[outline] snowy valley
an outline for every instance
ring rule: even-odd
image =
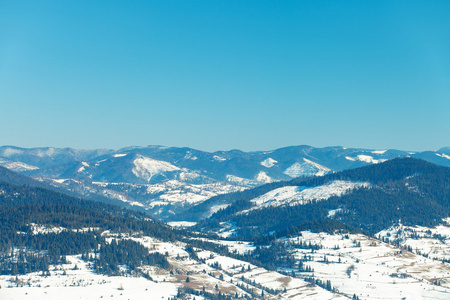
[[[218,153],[202,158],[204,154],[185,149],[168,159],[167,149],[153,147],[145,153],[104,152],[99,156],[95,153],[62,154],[56,150],[40,152],[18,162],[18,151],[7,151],[10,170],[0,167],[0,192],[2,244],[0,250],[0,299],[60,299],[63,294],[66,299],[96,299],[109,298],[132,299],[448,299],[450,295],[450,189],[450,169],[410,157],[384,160],[385,151],[372,152],[373,161],[358,152],[339,156],[345,161],[355,163],[357,158],[366,166],[338,171],[329,164],[316,162],[310,157],[284,161],[272,153],[259,153],[254,162],[255,169],[243,168],[253,160],[243,160],[242,153]],[[243,166],[240,170],[233,164],[220,169],[216,166],[233,160],[232,154],[241,156],[236,163]],[[58,165],[55,152],[66,157],[64,168]],[[130,210],[104,203],[126,203]],[[192,167],[202,159],[209,168]],[[87,195],[102,202],[80,199],[78,195]],[[151,216],[170,221],[166,224],[155,220]],[[19,165],[22,174],[11,172]],[[315,176],[292,177],[303,173]],[[445,154],[433,155],[446,160]],[[24,165],[36,167],[23,170]]]

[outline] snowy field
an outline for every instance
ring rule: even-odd
[[[406,248],[415,253],[423,255],[429,258],[440,260],[449,261],[450,259],[450,227],[447,226],[449,219],[443,221],[444,225],[437,226],[433,228],[430,228],[418,226],[413,227],[400,225],[394,226],[377,234],[378,238],[397,243],[401,246]]]
[[[337,288],[340,292],[350,297],[354,294],[362,299],[450,299],[450,265],[445,263],[427,258],[363,235],[330,235],[323,233],[302,232],[302,236],[286,240],[294,244],[300,242],[323,246],[321,250],[295,249],[297,258],[310,257],[311,261],[304,263],[313,269],[315,277],[324,281],[330,280],[333,287]],[[306,276],[303,272],[294,271],[298,277]]]
[[[27,299],[31,300],[92,299],[110,298],[123,299],[167,299],[177,294],[177,284],[168,282],[155,282],[142,278],[115,276],[105,276],[95,274],[79,256],[68,256],[67,260],[71,263],[50,268],[51,276],[44,277],[37,273],[33,273],[16,277],[6,276],[0,276],[0,300],[12,300]]]
[[[340,234],[312,233],[304,230],[299,236],[280,239],[276,242],[286,244],[296,259],[297,266],[291,269],[268,270],[245,261],[229,257],[207,250],[195,248],[196,256],[192,258],[186,250],[186,244],[179,242],[163,242],[148,236],[120,234],[122,239],[130,239],[140,243],[153,252],[164,254],[171,265],[171,271],[152,266],[142,266],[141,270],[149,278],[126,276],[108,276],[96,274],[92,265],[82,260],[80,256],[67,256],[68,263],[50,267],[50,276],[43,276],[39,273],[15,276],[0,276],[0,300],[49,299],[164,299],[175,297],[179,287],[188,287],[198,291],[252,297],[264,295],[264,299],[347,299],[357,295],[361,299],[450,299],[450,264],[437,260],[445,257],[436,252],[436,257],[420,255],[361,234]],[[433,228],[414,227],[416,236],[422,234],[425,246],[419,249],[424,253],[433,242],[438,241],[445,246],[450,232],[450,228],[444,225]],[[253,244],[241,241],[207,240],[228,247],[230,251],[242,254],[249,253],[256,248]],[[393,239],[412,233],[411,228],[399,226],[379,233],[382,238],[388,236]],[[332,292],[306,280],[312,275],[324,282],[329,281],[336,291]],[[107,231],[102,235],[109,241],[120,236]],[[299,248],[300,244],[317,245],[319,249],[315,250]],[[57,229],[35,227],[38,232],[52,232]],[[299,270],[298,263],[302,259],[305,266],[313,270]],[[405,245],[410,240],[405,237]],[[441,253],[446,251],[443,247]]]

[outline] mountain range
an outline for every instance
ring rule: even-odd
[[[389,159],[373,155],[369,163],[367,150],[363,154],[365,166],[336,171],[315,161],[317,172],[311,176],[289,177],[251,186],[237,185],[233,192],[220,193],[189,205],[182,205],[178,213],[167,214],[171,223],[165,224],[150,217],[142,202],[118,202],[134,208],[141,208],[142,212],[81,198],[77,191],[57,182],[80,182],[78,187],[98,186],[99,195],[110,190],[111,186],[134,187],[142,192],[163,184],[168,187],[176,181],[200,189],[207,185],[233,185],[229,182],[198,173],[177,163],[143,153],[104,153],[89,160],[81,156],[80,177],[103,172],[117,178],[117,182],[97,181],[78,178],[53,178],[34,173],[33,178],[23,174],[45,170],[43,163],[37,168],[19,173],[0,166],[0,299],[60,299],[63,292],[71,299],[127,298],[218,299],[359,299],[418,298],[447,299],[450,294],[449,267],[450,255],[450,168],[408,156]],[[182,173],[198,174],[209,182],[189,183],[190,178]],[[63,170],[56,160],[43,156],[51,166],[47,170]],[[30,162],[9,159],[9,163],[31,166]],[[273,166],[275,158],[265,156],[262,162]],[[147,183],[123,183],[134,177]],[[434,156],[447,159],[444,152],[435,152]],[[109,165],[113,170],[101,169],[101,164]],[[175,229],[179,225],[194,225],[184,229]],[[74,160],[76,150],[67,155]],[[176,207],[171,202],[160,207]],[[104,195],[102,201],[112,200]]]
[[[116,150],[106,149],[84,150],[65,148],[22,148],[4,145],[0,150],[0,165],[24,175],[29,176],[49,187],[81,197],[98,200],[142,210],[160,219],[167,219],[188,211],[194,207],[215,196],[237,192],[270,183],[290,180],[297,177],[318,176],[374,164],[401,157],[410,157],[419,158],[443,166],[450,166],[450,147],[444,148],[437,151],[414,152],[410,151],[358,149],[339,147],[316,148],[309,146],[294,146],[268,151],[243,152],[239,150],[208,152],[187,148],[165,147],[161,146],[129,147]]]

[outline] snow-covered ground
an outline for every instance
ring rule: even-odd
[[[256,181],[260,182],[261,183],[269,183],[275,181],[269,176],[268,176],[266,172],[262,171],[261,172],[260,171],[256,177]]]
[[[52,179],[39,177],[38,180],[48,182],[55,186],[62,187],[74,192],[78,192],[86,196],[99,195],[118,200],[133,206],[139,206],[148,209],[158,206],[173,205],[190,205],[199,203],[220,194],[242,191],[248,188],[243,186],[224,182],[216,182],[201,184],[193,184],[184,182],[180,180],[170,180],[154,184],[134,184],[122,182],[117,183],[93,181],[91,182],[72,179]],[[183,171],[180,176],[184,175]]]
[[[150,199],[153,199],[152,195],[158,195],[157,200],[166,204],[181,203],[185,202],[191,204],[198,203],[217,195],[225,193],[240,191],[244,190],[244,187],[228,184],[223,182],[219,182],[207,184],[190,184],[176,180],[171,180],[153,185],[148,185],[146,191]],[[147,202],[147,205],[154,206],[153,200]]]
[[[387,161],[387,159],[376,159],[373,157],[368,155],[364,155],[360,154],[362,155],[358,155],[355,157],[350,157],[348,156],[344,157],[348,160],[353,161],[360,161],[368,163],[376,164],[381,163]],[[384,152],[381,153],[381,150],[380,152],[374,151],[372,151],[372,153],[377,154],[383,154]]]
[[[248,187],[254,187],[262,183],[257,180],[253,180],[240,177],[233,175],[226,175],[226,180],[227,182],[243,186]]]
[[[305,231],[301,236],[285,240],[295,244],[300,242],[321,245],[322,249],[313,251],[306,249],[295,249],[295,256],[300,259],[306,256],[312,259],[304,264],[313,268],[315,277],[323,281],[330,280],[333,287],[337,288],[340,292],[350,297],[354,294],[361,299],[412,299],[450,299],[450,265],[418,255],[361,234],[355,235],[343,235],[339,234],[331,235],[324,233],[313,233]],[[297,276],[301,277],[310,274],[296,271]]]
[[[288,186],[275,189],[263,195],[251,200],[256,206],[250,209],[253,210],[273,206],[292,205],[305,204],[312,201],[325,200],[333,196],[340,196],[356,188],[369,187],[369,183],[354,182],[337,180],[321,186],[314,187]],[[248,211],[248,210],[241,212],[244,213]]]
[[[297,162],[292,165],[284,171],[284,175],[285,174],[291,177],[308,176],[322,176],[332,171],[328,168],[312,161],[305,158],[303,158],[303,162]]]
[[[410,249],[413,253],[421,254],[430,258],[438,260],[450,261],[450,228],[447,223],[448,219],[443,221],[443,225],[437,226],[433,228],[418,226],[404,226],[400,224],[389,228],[378,233],[377,237],[381,239],[388,240],[393,243],[397,243],[401,246]]]
[[[181,169],[167,162],[163,161],[156,160],[140,155],[133,162],[134,166],[132,170],[133,174],[137,177],[150,181],[152,177],[158,174],[166,172],[171,172],[180,170]]]
[[[18,162],[10,161],[0,158],[0,166],[2,166],[16,172],[22,172],[27,171],[40,169],[38,167],[21,162]]]
[[[260,163],[261,165],[266,167],[269,168],[273,167],[274,166],[279,162],[275,160],[269,157],[270,158],[268,158],[264,160]]]
[[[450,159],[450,156],[446,154],[442,153],[443,154],[437,153],[436,154],[437,156],[442,157],[448,159]]]
[[[168,222],[167,224],[173,227],[178,228],[187,228],[193,226],[197,224],[197,222],[180,221],[176,222]]]
[[[15,277],[7,276],[0,276],[0,299],[5,300],[16,300],[27,299],[34,300],[87,299],[115,298],[122,299],[167,299],[177,294],[177,284],[172,282],[154,282],[141,277],[107,276],[95,274],[89,266],[78,256],[67,256],[68,264],[61,265],[49,268],[51,276],[43,276],[39,273],[32,273]]]
[[[199,291],[204,290],[211,293],[221,292],[231,295],[247,296],[264,294],[265,299],[347,299],[355,295],[362,299],[450,299],[450,265],[445,263],[410,252],[361,234],[340,234],[312,233],[304,230],[300,236],[278,239],[277,242],[286,244],[297,260],[304,259],[304,265],[314,269],[307,272],[294,269],[282,269],[286,274],[265,269],[239,259],[229,257],[204,249],[195,249],[197,258],[191,257],[185,249],[186,244],[179,242],[163,242],[148,236],[122,234],[121,238],[137,241],[153,252],[165,254],[172,267],[172,272],[151,266],[142,266],[141,270],[152,278],[101,275],[94,272],[94,268],[78,256],[67,256],[68,264],[54,266],[50,266],[50,276],[43,276],[39,273],[15,276],[0,276],[0,300],[43,299],[99,299],[104,298],[135,299],[165,299],[175,296],[179,287],[189,287]],[[204,240],[227,246],[231,252],[245,254],[254,250],[255,246],[249,242],[217,240]],[[313,275],[324,282],[330,281],[332,286],[339,291],[333,293],[303,279]],[[433,229],[419,228],[425,235],[430,230],[443,235],[450,233],[449,227],[440,226]],[[302,249],[293,246],[301,243],[321,246],[318,250]],[[109,241],[120,236],[107,231],[102,234]],[[394,236],[394,230],[390,230],[390,234]]]

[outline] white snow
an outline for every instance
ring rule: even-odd
[[[66,231],[67,229],[63,227],[58,227],[47,225],[41,225],[33,223],[31,223],[27,225],[29,225],[33,234],[35,235],[40,234],[57,233],[61,233],[62,231]]]
[[[371,156],[367,155],[357,155],[357,157],[350,157],[348,156],[344,157],[348,160],[353,161],[363,161],[363,162],[376,164],[381,163],[387,161],[387,159],[375,159]]]
[[[312,161],[305,158],[303,158],[304,163],[303,161],[302,163],[298,162],[295,163],[285,170],[284,173],[285,174],[291,177],[308,176],[322,176],[332,171],[328,168]]]
[[[401,224],[398,224],[376,234],[378,238],[396,242],[405,247],[410,247],[414,253],[427,255],[429,258],[443,260],[450,260],[450,227],[446,225],[441,225],[431,228],[419,226],[405,226]]]
[[[144,207],[144,206],[142,203],[135,201],[131,198],[124,195],[119,192],[113,190],[105,189],[102,194],[107,197],[110,198],[116,199],[129,204],[133,206],[137,206]]]
[[[23,152],[23,150],[12,148],[8,148],[10,147],[3,149],[3,156],[8,157],[19,154],[22,154]]]
[[[55,148],[48,148],[47,150],[39,149],[36,151],[36,155],[40,157],[47,157],[45,156],[49,157],[53,156],[55,154],[56,150]]]
[[[51,180],[57,183],[61,184],[68,180],[69,179],[53,179]]]
[[[90,165],[86,162],[82,161],[84,162],[81,162],[82,166],[78,169],[79,174],[80,173],[85,171],[85,167],[89,167]]]
[[[194,161],[198,159],[198,157],[194,155],[189,151],[188,151],[185,156],[184,159],[187,159],[194,160]]]
[[[114,154],[113,157],[118,158],[119,157],[123,157],[127,155],[128,154]]]
[[[97,167],[102,163],[106,161],[108,159],[102,159],[104,160],[100,160],[96,162],[95,166]]]
[[[269,176],[268,176],[266,172],[262,171],[261,172],[260,171],[256,177],[256,180],[260,182],[267,183],[273,182],[274,180]]]
[[[197,222],[180,221],[176,222],[168,222],[167,224],[173,227],[180,228],[184,228],[191,227],[197,224]]]
[[[308,187],[289,186],[276,189],[251,200],[256,206],[250,210],[273,206],[305,204],[315,200],[325,200],[333,196],[340,196],[348,192],[353,189],[364,187],[369,187],[368,183],[353,182],[337,180],[321,186],[308,188]]]
[[[75,299],[167,299],[176,295],[178,287],[189,286],[200,292],[204,286],[206,291],[215,293],[219,290],[233,296],[235,293],[252,298],[249,294],[238,286],[244,286],[261,296],[261,287],[277,290],[279,294],[275,295],[265,292],[265,299],[313,299],[348,299],[355,295],[362,299],[449,299],[450,291],[450,265],[398,248],[362,234],[341,234],[313,233],[304,230],[299,236],[277,239],[276,243],[288,243],[290,251],[296,260],[308,257],[302,264],[315,270],[311,272],[301,272],[296,268],[282,268],[277,270],[295,274],[295,277],[268,270],[244,261],[199,248],[193,249],[201,260],[196,260],[185,251],[186,244],[179,242],[162,242],[152,237],[143,236],[139,233],[132,235],[123,232],[120,238],[133,240],[142,244],[152,252],[167,254],[167,259],[173,268],[171,272],[152,266],[140,266],[141,270],[151,276],[152,280],[130,276],[107,276],[98,274],[79,256],[67,256],[68,264],[53,266],[49,268],[51,276],[46,276],[36,273],[14,276],[0,276],[0,299],[5,300],[46,299],[44,300]],[[256,247],[249,242],[212,240],[206,241],[228,246],[230,251],[243,254],[251,252]],[[316,285],[308,283],[303,279],[312,275],[323,282],[329,281],[340,292],[332,293]],[[298,243],[322,246],[315,251],[294,247]],[[109,242],[113,239],[119,239],[118,234],[105,231],[102,235]],[[419,230],[425,234],[428,229],[423,227]],[[185,284],[188,275],[191,282]],[[450,230],[442,228],[440,232]],[[185,298],[193,299],[193,295]]]
[[[388,150],[376,150],[371,152],[374,154],[383,154]]]
[[[270,158],[268,158],[264,160],[260,163],[261,165],[266,167],[269,168],[273,167],[276,163],[277,163],[279,162],[275,160],[269,157]]]
[[[214,213],[231,205],[232,204],[223,204],[221,205],[216,205],[211,207],[210,210],[210,215],[214,214]]]
[[[0,276],[0,300],[20,300],[24,299],[43,300],[58,300],[63,299],[67,300],[84,299],[88,300],[99,299],[165,299],[176,296],[177,290],[177,284],[169,282],[154,282],[140,277],[108,276],[96,274],[89,267],[79,256],[67,256],[68,264],[54,267],[50,267],[51,276],[44,277],[39,273],[32,273],[25,275],[19,275],[18,280],[24,284],[18,286],[9,280],[11,276]],[[78,270],[73,270],[76,264]],[[66,272],[67,275],[62,274]]]
[[[247,187],[253,187],[258,185],[261,184],[257,181],[244,178],[233,175],[226,175],[226,181],[232,183]]]
[[[216,195],[226,193],[240,191],[244,190],[246,188],[221,182],[217,183],[203,184],[196,185],[183,182],[176,180],[170,180],[168,181],[151,185],[147,185],[147,193],[149,194],[149,198],[154,194],[159,196],[155,200],[151,200],[147,205],[150,207],[157,205],[161,205],[161,201],[166,204],[173,203],[171,204],[180,203],[187,203],[191,204],[201,202]]]
[[[133,162],[134,166],[132,170],[133,174],[137,177],[145,180],[150,181],[153,176],[165,172],[171,172],[180,170],[181,169],[167,162],[163,161],[156,160],[140,155]]]
[[[214,155],[213,158],[214,160],[222,162],[222,161],[226,161],[227,159],[224,158],[216,155]]]
[[[294,257],[301,258],[307,255],[312,259],[304,264],[313,268],[315,277],[323,281],[330,280],[333,287],[335,287],[343,294],[350,297],[354,294],[361,299],[412,299],[448,299],[450,294],[450,286],[447,278],[450,271],[450,266],[439,261],[435,261],[412,253],[361,234],[339,234],[313,233],[304,230],[298,237],[290,238],[285,242],[321,245],[323,248],[313,252],[309,249],[297,249]],[[353,271],[346,271],[353,265]],[[438,281],[441,286],[433,285]],[[325,256],[328,262],[323,261]],[[301,277],[304,273],[298,272]]]
[[[0,165],[13,171],[20,172],[21,172],[40,169],[38,167],[21,162],[15,162],[4,160],[0,158]]]
[[[196,179],[200,177],[201,176],[197,173],[188,171],[186,170],[188,169],[182,169],[187,171],[185,171],[180,173],[178,177],[181,181],[188,181]]]
[[[450,156],[446,154],[441,153],[443,154],[437,153],[436,154],[436,155],[443,158],[450,159]]]
[[[343,211],[342,210],[342,209],[338,208],[339,209],[329,210],[327,217],[329,218],[333,218],[337,212]]]

